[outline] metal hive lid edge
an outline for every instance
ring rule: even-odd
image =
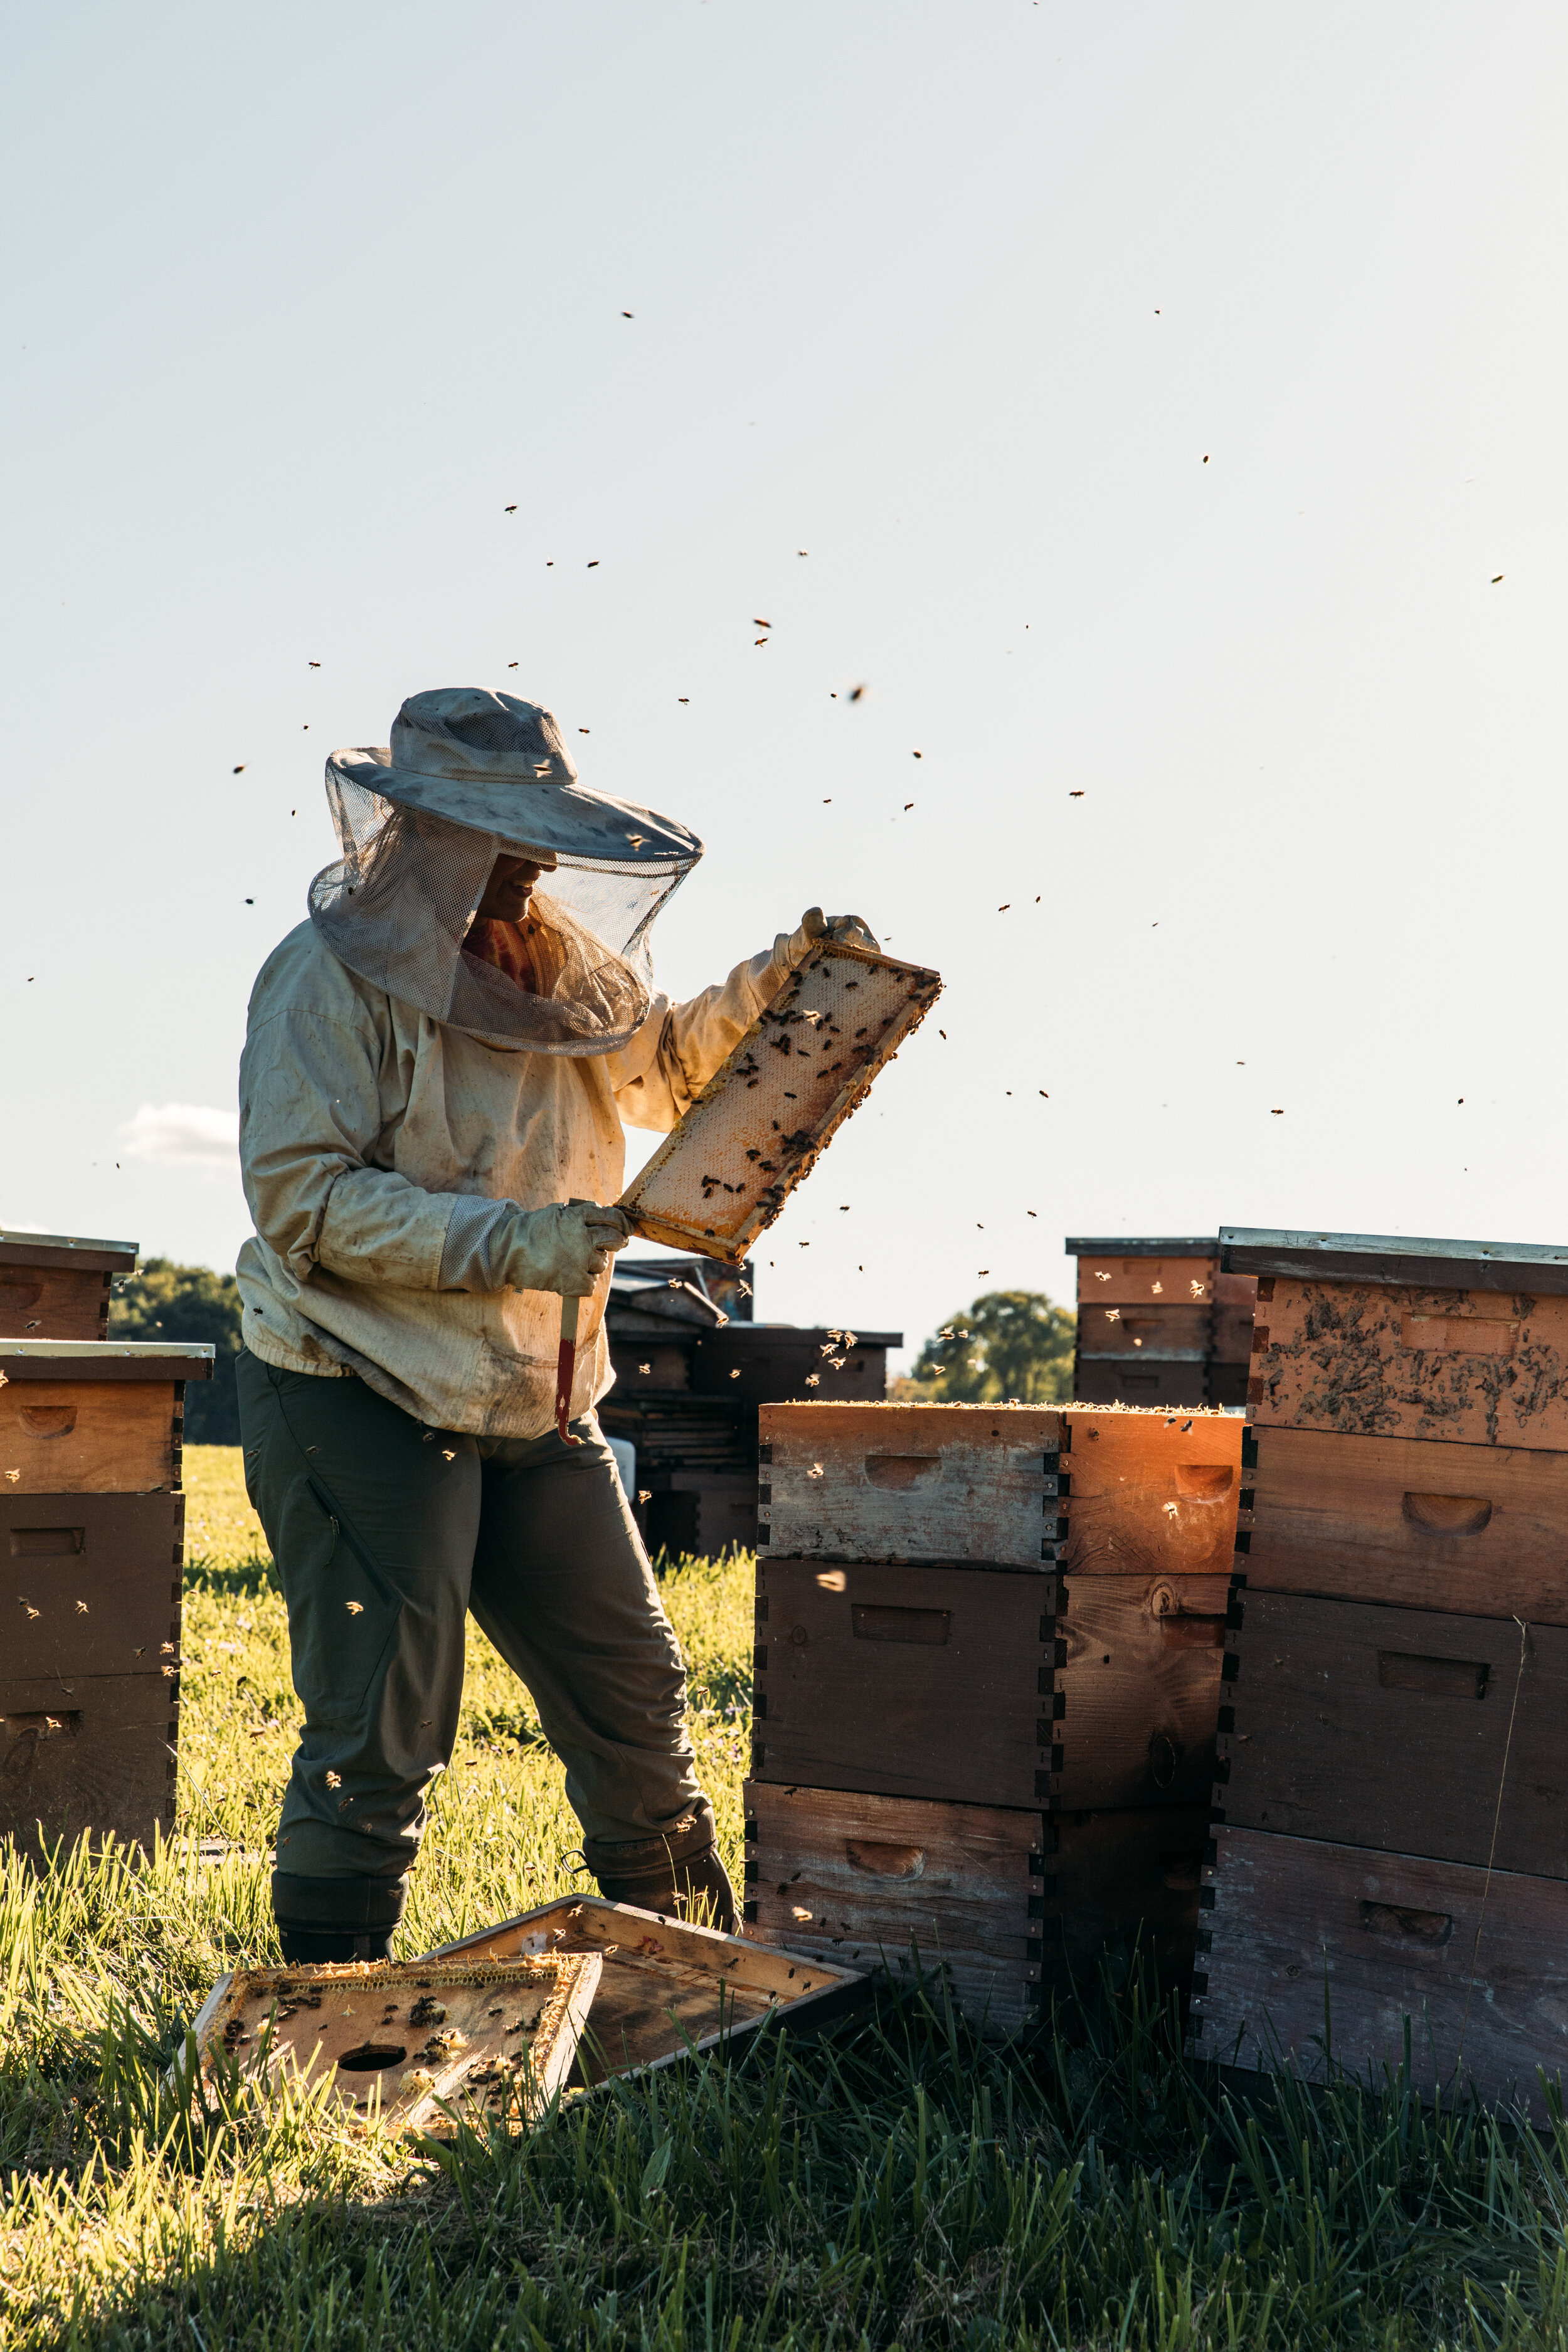
[[[0,1338],[0,1354],[26,1359],[61,1359],[100,1363],[111,1359],[128,1359],[137,1361],[174,1357],[212,1361],[216,1358],[214,1343],[100,1341],[44,1339],[37,1340]]]
[[[1223,1271],[1341,1283],[1364,1283],[1431,1289],[1531,1290],[1545,1295],[1568,1295],[1568,1246],[1303,1231],[1221,1227],[1221,1263]]]
[[[1220,1245],[1219,1238],[1213,1234],[1201,1236],[1164,1237],[1129,1236],[1067,1237],[1063,1244],[1064,1253],[1069,1256],[1127,1255],[1168,1256],[1215,1256]]]

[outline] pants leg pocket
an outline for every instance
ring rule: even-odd
[[[403,1597],[346,1527],[329,1492],[308,1473],[293,1481],[285,1501],[277,1549],[289,1622],[294,1684],[311,1727],[346,1726],[362,1709],[367,1692],[397,1637]]]

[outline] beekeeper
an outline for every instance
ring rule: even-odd
[[[500,692],[448,688],[411,697],[394,721],[390,750],[341,750],[325,771],[342,855],[311,883],[308,916],[265,961],[251,997],[240,1080],[242,1172],[256,1230],[238,1257],[244,1342],[237,1370],[247,1480],[283,1581],[302,1726],[279,1824],[272,1895],[289,1963],[385,1956],[425,1828],[426,1790],[453,1751],[469,1609],[529,1691],[565,1773],[588,1866],[609,1898],[738,1920],[684,1721],[684,1665],[594,1408],[613,1380],[602,1320],[612,1252],[623,1244],[624,1123],[667,1131],[824,931],[874,944],[859,919],[810,914],[715,986],[676,1006],[653,988],[648,934],[656,914],[703,852],[679,824],[584,787],[550,712]],[[553,1425],[561,1297],[584,1299],[569,1444]]]

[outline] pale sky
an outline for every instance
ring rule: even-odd
[[[1065,1233],[1211,1233],[1223,1222],[1562,1243],[1565,1119],[1557,1070],[1568,331],[1563,305],[1568,16],[1549,5],[1074,5],[1046,0],[598,0],[598,5],[88,5],[64,1],[7,16],[0,90],[5,246],[1,1222],[138,1240],[145,1251],[227,1265],[247,1228],[229,1141],[248,986],[331,851],[321,765],[335,744],[384,742],[401,698],[431,686],[495,684],[553,709],[590,783],[679,815],[710,845],[655,934],[660,984],[689,993],[822,901],[946,976],[946,995],[765,1240],[759,1311],[922,1336],[986,1287],[1072,1288]]]

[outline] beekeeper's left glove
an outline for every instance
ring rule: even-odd
[[[879,944],[865,921],[856,914],[826,917],[821,908],[808,908],[795,932],[788,940],[784,961],[791,970],[798,966],[812,947],[826,938],[876,951]]]

